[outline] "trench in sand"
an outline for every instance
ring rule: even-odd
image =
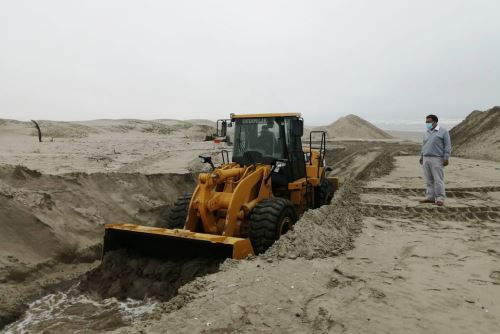
[[[19,166],[0,166],[0,226],[2,233],[0,237],[0,298],[0,325],[6,332],[27,330],[41,331],[58,323],[57,330],[64,327],[62,323],[72,326],[80,321],[94,323],[95,329],[116,328],[128,322],[128,313],[137,315],[149,311],[151,304],[146,298],[143,303],[124,295],[119,298],[102,298],[97,291],[83,291],[80,282],[98,266],[101,254],[101,244],[105,223],[133,223],[146,225],[161,226],[165,224],[170,206],[179,194],[191,191],[194,186],[194,176],[190,174],[163,174],[145,175],[137,173],[98,173],[94,174],[76,173],[60,175],[47,175]],[[198,271],[185,268],[181,277],[172,278],[169,286],[177,288],[181,283],[193,279],[188,275],[196,275]],[[156,274],[169,275],[165,265],[162,272],[157,265]],[[100,321],[99,315],[101,311],[109,315]],[[180,269],[171,264],[170,271],[174,272]],[[137,279],[135,286],[142,281]],[[169,290],[162,286],[162,291]]]

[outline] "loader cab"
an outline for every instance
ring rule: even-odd
[[[268,114],[246,115],[239,116],[232,114],[231,119],[235,126],[235,134],[233,149],[233,161],[243,166],[261,163],[271,165],[278,163],[281,165],[273,175],[273,182],[279,183],[285,185],[306,175],[304,155],[302,147],[301,139],[303,132],[303,122],[299,114]]]

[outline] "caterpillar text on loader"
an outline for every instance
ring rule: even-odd
[[[180,197],[172,208],[169,221],[165,228],[125,224],[106,224],[105,231],[103,253],[120,248],[125,248],[156,257],[230,257],[237,259],[264,252],[283,234],[290,230],[305,210],[318,207],[331,201],[334,192],[338,187],[338,178],[327,178],[325,172],[329,170],[325,165],[325,132],[312,130],[308,148],[302,148],[303,121],[299,113],[284,113],[279,114],[265,114],[231,115],[228,126],[234,126],[234,143],[231,162],[227,151],[222,151],[223,163],[219,166],[214,166],[210,157],[199,157],[213,167],[211,172],[198,174],[198,183],[193,193]],[[313,149],[312,136],[321,135],[320,147]]]

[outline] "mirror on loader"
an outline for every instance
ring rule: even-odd
[[[227,133],[227,122],[225,121],[223,121],[221,125],[221,131],[220,135],[221,137],[225,137]]]
[[[232,123],[231,120],[222,119],[218,119],[220,120],[217,120],[216,129],[216,136],[219,137],[226,137],[227,133],[227,129],[228,127],[232,127]]]
[[[215,169],[215,167],[212,161],[212,160],[211,156],[205,156],[199,155],[200,161],[202,163],[207,163],[212,167],[210,168]]]
[[[292,121],[292,134],[296,137],[302,137],[303,135],[303,120],[301,119],[296,119]]]

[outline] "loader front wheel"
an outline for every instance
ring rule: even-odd
[[[191,200],[192,194],[186,194],[179,197],[172,207],[170,213],[169,218],[165,226],[167,228],[172,229],[176,229],[174,228],[180,229],[184,228],[184,227],[188,213],[189,205]]]
[[[319,208],[323,205],[330,204],[331,201],[334,195],[334,188],[331,183],[327,180],[323,178],[320,183],[319,187],[315,188],[317,189],[317,201],[315,207],[315,208]]]
[[[264,253],[279,237],[292,229],[297,219],[296,213],[292,203],[288,200],[281,198],[270,198],[262,201],[254,208],[250,216],[249,237],[256,254]]]

